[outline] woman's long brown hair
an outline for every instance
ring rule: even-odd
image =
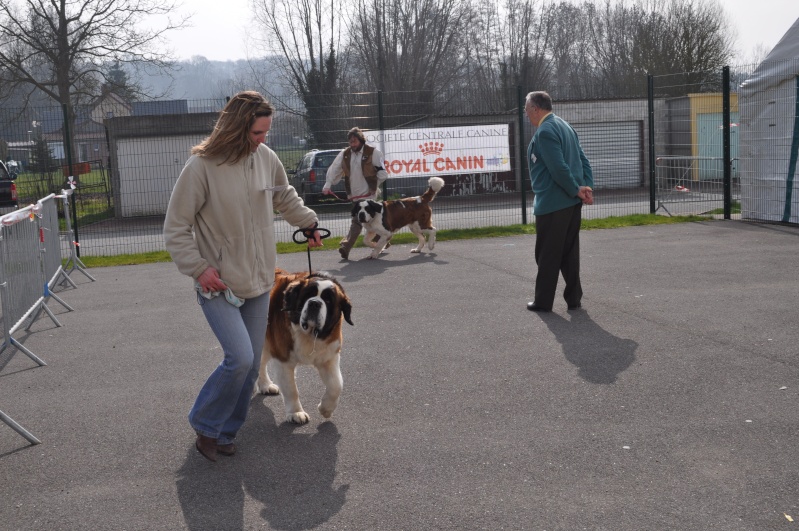
[[[253,91],[243,91],[232,97],[222,110],[210,136],[192,148],[192,153],[204,157],[219,157],[223,159],[221,164],[227,163],[234,164],[248,156],[251,151],[251,146],[249,136],[250,129],[257,118],[272,116],[275,109],[260,93]]]

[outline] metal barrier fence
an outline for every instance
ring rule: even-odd
[[[51,194],[31,205],[0,217],[0,306],[2,310],[3,343],[0,347],[0,354],[10,347],[22,352],[39,366],[46,366],[45,362],[16,339],[13,335],[27,323],[25,329],[29,330],[42,312],[46,313],[55,325],[61,327],[60,323],[47,304],[53,299],[69,311],[74,310],[51,290],[58,282],[76,287],[62,266],[61,242],[56,199],[62,199],[67,213],[68,193],[58,196]],[[41,442],[7,415],[0,410],[0,419],[33,444]]]
[[[724,197],[724,159],[720,157],[661,156],[656,158],[656,212],[661,210],[669,215],[677,215],[689,213],[704,214],[723,207]],[[740,201],[740,180],[736,173],[732,179],[732,200]]]

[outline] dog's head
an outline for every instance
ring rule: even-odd
[[[352,217],[362,224],[367,224],[379,216],[381,216],[384,208],[382,203],[371,200],[361,200],[354,205],[351,212]]]
[[[316,272],[290,283],[284,293],[283,310],[288,312],[291,323],[299,327],[302,332],[314,335],[321,339],[325,339],[336,327],[343,316],[347,323],[354,325],[351,319],[352,304],[339,282],[331,274],[324,272]]]

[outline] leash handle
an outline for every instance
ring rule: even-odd
[[[312,227],[310,228],[302,229],[298,229],[293,233],[292,238],[295,243],[300,244],[307,243],[309,239],[311,239],[314,231],[318,231],[320,234],[320,239],[324,239],[328,238],[332,233],[327,229],[319,227]],[[304,239],[299,239],[301,234]]]
[[[316,226],[311,228],[301,229],[297,229],[292,236],[293,241],[298,244],[307,243],[312,238],[314,231],[318,231],[320,235],[320,240],[328,238],[331,234],[330,230]],[[307,246],[308,266],[309,274],[312,273],[310,245]],[[305,239],[300,239],[300,235],[304,238]]]

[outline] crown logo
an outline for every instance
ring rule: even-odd
[[[444,144],[439,142],[426,142],[418,146],[423,155],[440,155],[444,148]]]

